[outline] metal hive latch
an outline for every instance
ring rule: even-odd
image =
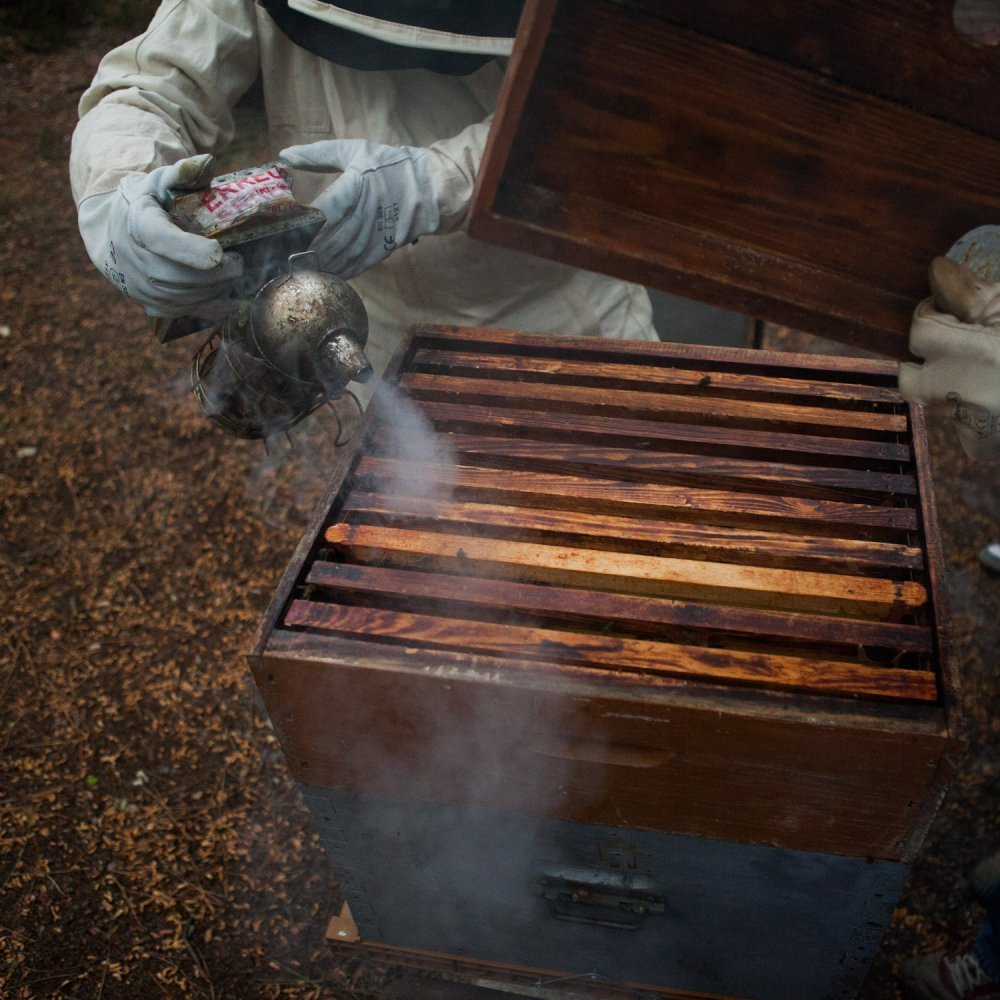
[[[556,919],[626,930],[638,930],[643,925],[648,914],[665,914],[668,900],[644,879],[618,872],[598,870],[585,870],[575,869],[543,873],[535,880],[534,887],[537,895],[548,901],[550,912]]]

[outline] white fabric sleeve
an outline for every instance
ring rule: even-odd
[[[427,148],[428,160],[437,195],[440,220],[436,233],[447,234],[461,227],[468,210],[493,117],[491,114],[487,119],[469,126],[452,138],[436,141]]]
[[[115,189],[122,177],[131,172],[144,172],[198,153],[220,151],[231,140],[235,130],[231,109],[257,76],[259,67],[254,0],[163,0],[147,29],[138,37],[109,52],[101,62],[93,82],[83,95],[79,106],[80,120],[73,134],[70,161],[71,188],[77,205],[87,197]]]

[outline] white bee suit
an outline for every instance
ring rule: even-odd
[[[144,34],[107,54],[80,103],[81,118],[73,137],[70,170],[76,202],[113,190],[129,172],[144,172],[198,153],[222,151],[234,135],[232,108],[260,74],[272,150],[334,138],[364,138],[380,144],[428,147],[441,209],[439,232],[404,247],[351,282],[364,299],[371,321],[369,355],[379,371],[409,326],[426,323],[492,326],[536,332],[655,340],[648,296],[642,287],[474,241],[462,229],[503,75],[503,67],[495,58],[468,76],[439,75],[423,69],[360,71],[337,65],[294,44],[276,27],[269,14],[251,0],[164,0]],[[332,175],[296,172],[293,186],[298,199],[308,203],[333,180]]]

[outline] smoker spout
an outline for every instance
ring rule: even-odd
[[[349,330],[340,330],[327,335],[320,344],[318,351],[323,383],[329,392],[344,389],[350,381],[366,382],[375,374],[371,364],[354,333]]]

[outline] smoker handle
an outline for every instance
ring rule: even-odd
[[[530,751],[537,755],[564,760],[645,769],[660,768],[677,755],[675,751],[658,748],[650,748],[631,745],[608,743],[600,740],[566,737],[537,742],[530,746]]]
[[[544,873],[535,880],[534,889],[536,894],[546,902],[551,915],[558,920],[631,931],[642,929],[648,914],[665,914],[668,902],[662,892],[649,889],[618,887],[594,881],[569,878],[553,873]]]

